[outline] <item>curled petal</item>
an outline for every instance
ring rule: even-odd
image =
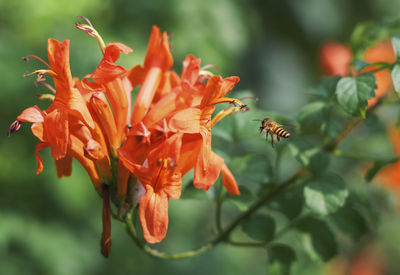
[[[222,174],[222,181],[224,185],[228,192],[229,193],[233,195],[240,195],[240,192],[235,179],[232,173],[225,163],[222,166],[221,172]]]
[[[167,196],[164,192],[154,193],[152,186],[146,184],[146,194],[142,197],[140,201],[139,208],[140,219],[145,240],[149,243],[158,243],[162,241],[166,235],[168,227],[168,204],[169,200]]]
[[[181,75],[181,80],[190,84],[190,85],[194,85],[194,84],[198,79],[200,71],[200,66],[201,60],[200,58],[198,59],[191,55],[188,55],[183,62],[182,74]]]
[[[43,160],[40,155],[39,152],[41,150],[49,146],[48,144],[43,142],[40,142],[36,144],[35,149],[35,153],[37,164],[37,169],[36,174],[40,174],[42,171],[44,166],[43,164]]]

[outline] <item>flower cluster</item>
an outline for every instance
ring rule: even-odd
[[[161,33],[158,27],[153,27],[144,64],[135,66],[128,70],[115,63],[121,52],[128,55],[133,49],[120,43],[105,43],[89,21],[85,18],[87,24],[76,23],[77,28],[96,38],[103,54],[102,59],[94,72],[80,79],[73,77],[70,70],[69,57],[69,41],[59,42],[53,39],[47,40],[48,63],[37,57],[48,68],[31,73],[37,75],[36,83],[44,85],[54,93],[40,96],[51,101],[50,105],[45,111],[36,106],[25,109],[10,126],[9,134],[19,129],[22,122],[30,122],[32,132],[39,140],[36,146],[37,175],[43,170],[43,161],[39,154],[40,150],[49,147],[56,166],[58,177],[70,176],[72,158],[77,159],[87,172],[95,188],[103,198],[103,231],[101,243],[103,255],[108,256],[111,247],[110,210],[110,196],[119,208],[134,207],[135,201],[139,203],[140,220],[145,240],[150,243],[160,242],[166,235],[168,224],[168,203],[170,198],[179,199],[181,192],[181,179],[189,170],[194,169],[193,185],[197,188],[208,190],[222,173],[223,183],[229,193],[239,195],[239,190],[233,175],[220,156],[213,152],[211,146],[212,137],[211,128],[225,116],[249,109],[237,99],[224,97],[239,81],[238,77],[223,78],[212,74],[200,67],[200,60],[190,55],[185,58],[181,75],[172,70],[173,60],[170,50],[167,33]],[[214,116],[215,106],[220,103],[228,103],[228,107]],[[45,75],[52,76],[55,88],[45,82]],[[135,87],[139,87],[134,103],[131,94]]]

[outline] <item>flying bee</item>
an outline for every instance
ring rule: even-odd
[[[274,133],[277,137],[278,142],[280,142],[281,137],[286,139],[290,137],[292,135],[287,131],[279,124],[275,121],[269,118],[264,118],[261,123],[260,130],[260,135],[262,132],[266,132],[266,139],[268,139],[268,134],[270,134],[272,143],[272,147],[273,147],[274,141]]]

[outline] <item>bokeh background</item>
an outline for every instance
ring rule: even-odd
[[[8,126],[23,109],[34,104],[44,107],[48,104],[37,100],[36,94],[46,92],[44,87],[34,87],[32,78],[23,78],[23,74],[43,67],[33,59],[27,64],[20,58],[31,53],[46,58],[46,38],[71,39],[71,67],[73,75],[80,77],[93,71],[101,57],[96,41],[75,28],[76,15],[83,15],[89,18],[107,42],[119,41],[133,48],[135,53],[120,58],[120,63],[128,68],[143,61],[152,24],[170,33],[176,70],[180,71],[182,59],[189,53],[202,58],[203,64],[216,64],[222,76],[237,75],[242,79],[235,91],[249,90],[259,97],[258,108],[294,116],[307,100],[306,91],[320,78],[317,55],[320,45],[327,40],[347,41],[356,23],[367,20],[379,20],[387,16],[395,16],[400,9],[400,1],[396,0],[278,0],[204,0],[200,1],[170,0],[127,1],[123,0],[70,0],[66,1],[40,0],[26,0],[12,1],[0,0],[0,77],[1,81],[0,104],[0,128],[4,130],[0,138],[0,274],[165,274],[266,274],[266,254],[262,248],[239,248],[222,245],[199,257],[177,261],[165,261],[153,259],[141,252],[128,237],[122,224],[113,220],[113,245],[111,258],[105,260],[98,251],[101,231],[101,200],[95,192],[82,168],[75,164],[73,176],[59,180],[48,151],[44,151],[45,170],[40,176],[35,176],[36,164],[34,156],[35,140],[27,124],[10,138],[6,137]],[[194,200],[171,200],[169,234],[160,248],[175,252],[198,247],[211,237],[214,219],[213,203]],[[256,136],[258,123],[254,127]]]

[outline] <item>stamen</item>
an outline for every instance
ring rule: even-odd
[[[11,134],[19,130],[21,126],[22,122],[18,120],[14,121],[10,126],[8,132],[8,136],[9,138]]]
[[[253,100],[254,103],[258,102],[259,98],[251,96],[249,96],[245,97],[239,98],[239,100],[249,99]]]
[[[172,169],[176,167],[177,167],[177,165],[172,157],[169,157],[165,158],[161,158],[157,160],[157,165],[164,169],[168,169],[168,168]]]
[[[21,58],[26,62],[28,62],[31,57],[36,59],[43,63],[43,64],[49,68],[50,68],[49,64],[46,62],[41,58],[35,55],[28,55],[28,56]]]
[[[24,77],[26,77],[36,74],[38,75],[38,77],[37,81],[43,81],[41,80],[45,77],[42,75],[47,74],[53,76],[57,76],[57,75],[54,71],[50,70],[40,69],[41,70],[36,70],[30,73],[26,73],[25,72]]]
[[[78,22],[75,23],[75,26],[80,30],[84,31],[90,36],[96,38],[96,39],[103,54],[105,53],[105,44],[102,38],[98,32],[96,30],[90,21],[90,20],[83,16],[76,16],[85,20],[88,24],[82,24]]]
[[[37,97],[41,100],[47,100],[54,101],[55,97],[55,95],[51,94],[37,94]]]
[[[56,89],[51,86],[51,85],[47,83],[42,81],[40,82],[35,81],[35,84],[40,84],[44,86],[50,90],[53,94],[56,94]]]
[[[250,108],[246,105],[244,104],[238,107],[230,106],[225,109],[221,111],[216,115],[212,118],[211,123],[211,127],[212,127],[226,116],[234,114],[240,112],[244,112],[250,110]]]
[[[214,100],[210,103],[209,104],[209,105],[213,105],[221,103],[229,103],[234,105],[235,107],[236,105],[236,104],[240,106],[246,105],[244,104],[239,100],[234,98],[228,98],[222,97],[224,98],[221,98]]]
[[[214,69],[219,70],[221,69],[217,66],[212,64],[208,64],[200,68],[200,71],[205,71],[210,68],[216,68]]]

